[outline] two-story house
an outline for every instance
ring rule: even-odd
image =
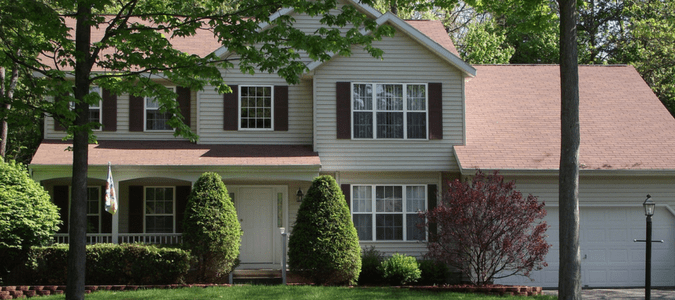
[[[502,171],[524,193],[532,193],[547,203],[551,250],[547,258],[550,266],[533,274],[536,285],[557,286],[557,182],[559,151],[559,67],[548,65],[472,66],[461,60],[440,21],[406,21],[350,0],[343,0],[340,5],[353,5],[369,17],[395,28],[395,35],[373,43],[385,52],[382,60],[373,58],[355,45],[352,57],[335,56],[324,63],[307,61],[308,70],[299,84],[290,86],[276,74],[242,74],[236,69],[221,71],[234,93],[222,95],[210,87],[198,92],[165,83],[176,91],[185,122],[201,137],[196,145],[176,137],[152,99],[102,92],[102,105],[92,107],[92,116],[104,125],[96,134],[100,143],[89,146],[89,179],[88,217],[91,242],[151,242],[174,243],[180,241],[183,212],[192,183],[205,171],[219,172],[232,197],[244,232],[241,249],[242,267],[279,268],[282,250],[279,228],[292,229],[299,203],[298,194],[305,193],[312,179],[321,173],[334,176],[344,191],[362,246],[373,246],[389,255],[396,252],[419,256],[426,252],[426,233],[418,229],[418,212],[437,205],[446,181],[473,176],[477,169]],[[634,243],[633,238],[644,238],[642,202],[649,192],[658,203],[654,239],[665,239],[665,244],[654,244],[654,286],[674,286],[675,256],[675,184],[675,121],[631,66],[581,66],[580,71],[582,146],[581,150],[582,280],[588,286],[639,286],[644,284],[644,244]],[[45,119],[45,137],[30,165],[33,178],[46,186],[66,221],[70,197],[71,153],[64,150],[70,143],[60,141],[66,133],[50,118]],[[113,216],[102,210],[107,164],[111,162],[120,203],[119,213]],[[176,47],[216,53],[221,56],[231,54],[208,40],[172,41]],[[283,14],[293,14],[298,26],[312,32],[317,20],[285,9]],[[67,243],[67,221],[59,234],[59,240]],[[516,277],[503,283],[520,282]]]

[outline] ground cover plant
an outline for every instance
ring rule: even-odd
[[[505,298],[502,296],[470,294],[447,292],[416,291],[407,289],[383,287],[359,288],[315,286],[254,286],[246,285],[244,286],[197,288],[186,288],[170,290],[158,289],[131,291],[98,291],[86,296],[88,300],[147,299],[179,300],[188,299],[221,299],[226,300],[253,299],[288,300],[318,300],[327,299],[364,300],[388,299],[405,300],[424,300],[447,299],[476,300],[493,300],[502,299],[525,300],[551,300],[558,299],[554,296],[517,296]],[[61,296],[49,296],[36,298],[42,300],[61,300],[65,297]]]

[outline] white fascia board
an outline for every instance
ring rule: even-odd
[[[278,11],[270,16],[270,21],[273,21],[280,17],[280,16],[287,15],[293,12],[295,10],[292,8],[283,8]],[[228,47],[223,46],[213,52],[216,56],[221,58],[229,52],[227,48]],[[270,23],[264,22],[259,24],[258,32],[268,29],[270,27]]]
[[[476,68],[465,62],[455,55],[410,25],[390,12],[388,12],[376,20],[377,24],[380,26],[388,22],[393,25],[396,29],[405,33],[418,42],[452,65],[462,71],[465,76],[474,77],[476,76]],[[309,71],[313,71],[325,62],[316,61],[307,65]],[[361,34],[370,34],[370,31],[361,30]],[[331,52],[329,57],[333,58],[335,54]]]
[[[351,5],[356,7],[358,9],[363,12],[370,17],[375,18],[375,19],[379,18],[383,15],[380,11],[376,9],[371,6],[364,4],[359,1],[350,0],[346,0],[347,3]]]

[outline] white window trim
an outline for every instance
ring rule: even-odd
[[[173,224],[172,226],[173,228],[171,233],[176,233],[176,186],[143,186],[143,233],[147,233],[146,222],[146,218],[149,216],[172,216]],[[172,188],[173,190],[172,211],[174,212],[171,214],[152,214],[150,215],[146,214],[147,197],[146,193],[148,188]]]
[[[143,128],[144,132],[162,133],[166,132],[167,133],[171,133],[175,132],[175,128],[173,129],[168,130],[164,129],[162,130],[148,129],[147,126],[147,113],[148,109],[147,104],[148,97],[146,96],[147,97],[143,97],[143,108],[144,106],[143,113]],[[176,90],[176,86],[165,86],[166,88],[172,90],[175,94]]]
[[[238,115],[237,119],[238,123],[238,130],[245,131],[274,131],[274,126],[275,116],[274,111],[275,101],[275,96],[274,85],[238,85],[237,107],[237,111]],[[241,123],[241,117],[242,119],[241,110],[242,110],[241,103],[241,98],[242,94],[241,92],[242,88],[249,88],[252,87],[269,87],[271,92],[271,107],[270,105],[271,113],[271,128],[242,128]]]
[[[428,184],[351,184],[349,189],[350,197],[350,212],[352,219],[355,214],[360,215],[371,215],[372,240],[358,240],[362,242],[419,242],[415,239],[411,240],[407,240],[407,220],[406,215],[413,213],[406,211],[407,207],[407,195],[406,191],[407,187],[424,187],[424,211],[428,209],[429,202],[428,195]],[[402,212],[376,212],[376,189],[381,186],[402,186]],[[402,215],[402,240],[377,240],[376,215],[379,214]],[[371,192],[371,212],[354,212],[353,206],[355,201],[354,198],[354,188],[359,186],[367,186],[372,187]],[[428,233],[425,229],[425,237],[424,241],[428,240]]]
[[[385,82],[352,82],[350,92],[350,123],[351,139],[354,140],[376,140],[399,141],[403,140],[420,141],[425,141],[429,140],[429,94],[428,83],[401,82],[397,83]],[[403,85],[403,102],[404,108],[400,111],[388,111],[391,112],[403,112],[403,138],[377,138],[377,112],[385,112],[376,109],[376,85]],[[372,138],[360,138],[354,137],[354,99],[353,97],[354,85],[372,85],[373,95],[372,112],[373,116],[372,118],[373,122],[372,127],[373,127]],[[425,105],[426,123],[426,138],[407,138],[407,125],[408,127],[407,116],[407,112],[422,112],[418,110],[413,110],[409,111],[407,105],[407,85],[424,85],[426,93]],[[365,113],[369,111],[361,111]]]

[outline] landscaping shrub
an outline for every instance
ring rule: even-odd
[[[387,259],[382,262],[381,267],[384,279],[391,285],[404,285],[416,282],[421,277],[421,273],[416,258],[402,254],[395,253],[392,257]]]
[[[419,268],[421,272],[421,277],[416,284],[423,285],[442,285],[447,283],[447,279],[449,275],[449,269],[447,265],[443,263],[432,260],[420,260],[418,262]]]
[[[144,285],[181,283],[189,268],[190,256],[188,251],[175,248],[159,248],[153,245],[133,244],[116,245],[112,244],[87,245],[86,254],[86,274],[85,283],[90,284],[101,284],[112,285],[127,284]],[[66,283],[68,245],[61,244],[47,247],[34,247],[29,250],[27,259],[19,266],[14,269],[5,284],[18,284],[25,285],[40,284],[61,285]]]
[[[355,284],[361,270],[361,251],[356,230],[351,219],[350,213],[343,194],[334,179],[329,176],[322,176],[315,178],[298,211],[297,217],[290,236],[289,245],[289,265],[291,270],[298,273],[317,284]]]
[[[369,248],[364,248],[362,254],[362,263],[361,272],[359,276],[358,283],[360,285],[378,285],[383,283],[383,274],[380,266],[383,260],[383,256],[380,251],[376,250],[374,246],[370,246]]]
[[[427,229],[433,228],[432,224],[438,225],[438,231],[428,230],[429,237],[427,257],[445,263],[458,269],[476,285],[492,283],[494,279],[502,278],[516,274],[528,276],[532,270],[538,270],[548,265],[544,260],[550,246],[546,241],[547,223],[541,220],[547,215],[543,202],[539,203],[536,197],[530,195],[526,197],[516,190],[514,181],[504,183],[504,178],[496,172],[488,177],[479,170],[471,182],[463,182],[456,180],[449,182],[448,191],[435,209],[426,212],[425,216],[428,220]]]
[[[242,232],[237,214],[226,187],[217,173],[204,173],[197,180],[188,198],[183,225],[183,236],[185,248],[191,251],[197,262],[194,278],[199,282],[221,282],[225,276],[232,271],[238,260]]]

